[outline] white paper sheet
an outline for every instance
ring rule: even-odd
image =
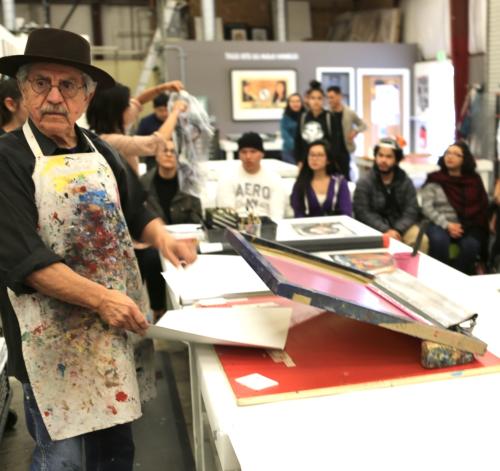
[[[146,336],[150,338],[154,338],[212,344],[250,346],[279,349],[283,349],[285,345],[291,320],[292,308],[272,307],[237,306],[229,308],[185,308],[181,310],[168,311],[155,325],[148,328]]]
[[[166,271],[162,273],[172,293],[180,300],[180,304],[185,305],[191,304],[201,299],[220,297],[242,296],[250,294],[267,294],[271,291],[241,256],[233,255],[200,255],[194,263],[184,268],[176,268],[167,261],[166,265]]]

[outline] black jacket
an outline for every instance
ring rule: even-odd
[[[384,185],[377,169],[373,167],[368,174],[357,182],[353,200],[353,209],[355,218],[369,226],[382,232],[393,228],[403,235],[410,227],[418,222],[419,216],[419,209],[414,185],[406,173],[398,167],[395,170],[394,179],[388,187]]]
[[[170,218],[164,213],[154,182],[157,170],[155,167],[140,178],[144,189],[148,192],[147,203],[148,207],[168,224],[202,223],[203,216],[200,198],[193,196],[178,190],[171,202],[170,211]]]

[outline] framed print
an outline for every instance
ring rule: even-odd
[[[316,80],[321,83],[323,89],[326,93],[327,89],[332,86],[338,86],[341,90],[344,103],[351,108],[355,109],[355,100],[354,69],[349,67],[316,67]]]
[[[367,130],[359,137],[359,148],[363,156],[371,156],[375,144],[383,137],[401,136],[408,144],[411,140],[409,119],[410,109],[410,70],[405,68],[383,68],[371,69],[359,68],[357,72],[357,93],[358,113],[368,126]]]
[[[296,71],[292,69],[287,69],[283,70],[231,70],[232,114],[233,121],[253,121],[276,120],[281,119],[286,103],[287,96],[297,91],[297,80]]]
[[[251,28],[251,39],[255,41],[267,41],[268,39],[268,32],[266,28],[258,28],[254,27],[256,28]]]
[[[285,242],[304,240],[331,239],[351,237],[351,238],[380,235],[377,231],[364,225],[349,217],[340,215],[342,216],[331,216],[300,218],[291,218],[280,220],[277,227],[276,240],[280,242]]]
[[[244,23],[225,23],[224,26],[224,35],[225,39],[229,40],[242,41],[248,40],[248,25]]]
[[[234,28],[236,29],[232,29],[230,34],[231,36],[231,40],[240,41],[244,41],[248,39],[247,35],[247,31],[246,29],[238,28]]]

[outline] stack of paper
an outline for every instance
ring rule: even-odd
[[[194,263],[184,268],[177,268],[167,262],[166,270],[163,274],[171,292],[179,301],[181,305],[188,305],[202,299],[222,297],[233,297],[246,296],[250,294],[267,294],[271,291],[241,256],[229,255],[200,255]]]
[[[239,306],[237,307],[215,308],[187,308],[180,310],[168,311],[155,325],[148,328],[147,336],[152,338],[224,345],[254,346],[255,347],[284,349],[290,324],[292,309],[280,307]]]

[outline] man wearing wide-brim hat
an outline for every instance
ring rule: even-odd
[[[196,258],[190,246],[174,241],[164,229],[162,221],[146,210],[143,204],[145,197],[136,179],[122,163],[118,154],[93,134],[81,130],[74,122],[84,113],[96,87],[109,87],[115,82],[107,73],[91,65],[89,43],[80,36],[66,31],[48,28],[33,31],[29,36],[24,55],[0,58],[0,72],[17,78],[30,118],[25,125],[0,139],[0,301],[3,325],[9,352],[9,369],[23,384],[28,429],[36,442],[31,470],[82,470],[82,449],[84,443],[87,470],[131,470],[133,465],[131,422],[141,415],[140,397],[133,347],[134,333],[143,334],[148,326],[141,297],[142,287],[130,237],[152,244],[177,265],[182,258],[189,263]]]

